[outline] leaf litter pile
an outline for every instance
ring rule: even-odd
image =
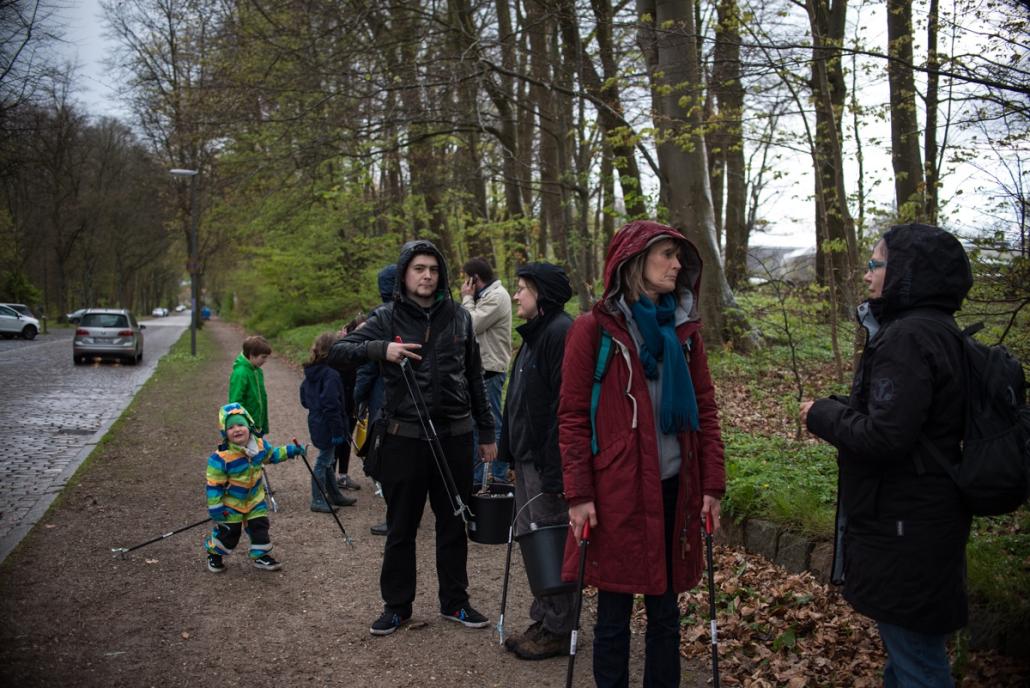
[[[718,545],[715,549],[717,614],[720,684],[748,688],[843,686],[857,688],[883,686],[882,672],[885,656],[873,621],[853,611],[835,587],[821,584],[809,573],[792,574],[760,557],[737,549]],[[1030,663],[984,651],[967,651],[961,677],[955,684],[961,688],[993,688],[1030,685]],[[682,616],[681,655],[710,668],[709,604],[706,578],[694,590],[679,596]],[[642,601],[638,598],[633,621],[634,632],[642,634],[647,623]]]

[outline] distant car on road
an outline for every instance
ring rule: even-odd
[[[168,309],[163,307],[157,307],[152,310],[151,317],[166,317],[169,313]]]
[[[135,364],[142,360],[144,339],[142,331],[146,327],[138,323],[131,313],[124,309],[87,309],[79,320],[73,341],[73,359],[75,364],[80,364],[93,357],[113,357],[121,359],[130,364]]]
[[[180,313],[186,311],[187,307],[183,304],[178,304],[174,309],[176,313]]]
[[[70,323],[74,324],[78,323],[83,314],[85,314],[88,309],[84,308],[80,308],[65,315],[66,320]]]
[[[24,315],[12,306],[22,304],[0,304],[0,336],[7,338],[18,336],[30,341],[35,338],[39,330],[40,323],[36,318],[29,315]]]

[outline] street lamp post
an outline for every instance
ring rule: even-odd
[[[199,174],[198,170],[176,168],[169,171],[172,175],[182,177],[190,177],[190,218],[191,224],[188,269],[191,281],[191,318],[190,322],[191,350],[191,356],[196,356],[196,334],[198,323],[198,298],[197,269],[198,265],[197,244],[197,186]]]

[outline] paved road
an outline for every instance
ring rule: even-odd
[[[31,341],[0,339],[0,562],[5,558],[43,515],[78,467],[130,402],[138,389],[151,375],[159,359],[189,326],[188,313],[145,321],[143,362],[138,367],[108,362],[74,366],[71,347],[72,329],[56,329]]]

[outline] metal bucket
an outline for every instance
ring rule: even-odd
[[[515,502],[513,486],[505,483],[491,483],[486,493],[479,493],[480,486],[475,486],[469,504],[472,514],[468,524],[468,537],[474,542],[482,544],[507,544],[509,528],[513,518]]]
[[[577,585],[573,582],[562,582],[561,571],[568,531],[568,523],[542,527],[520,535],[515,538],[520,547],[531,591],[535,597],[540,597],[574,591]]]

